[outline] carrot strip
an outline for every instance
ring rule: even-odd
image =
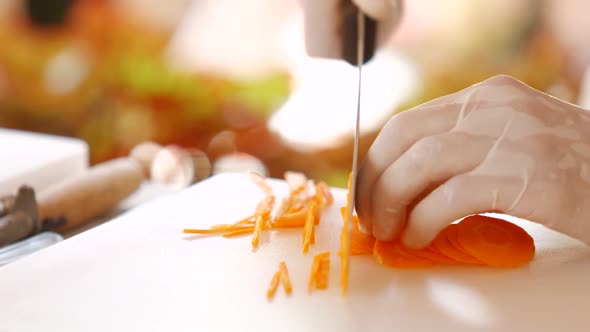
[[[307,210],[306,222],[304,226],[303,247],[303,252],[304,254],[308,253],[309,247],[311,243],[314,228],[314,224],[316,216],[316,202],[313,200]]]
[[[318,254],[313,259],[308,284],[308,293],[312,293],[311,292],[316,283],[316,275],[319,269],[321,260]]]
[[[278,288],[280,280],[281,280],[281,274],[280,272],[276,272],[271,280],[270,284],[267,290],[267,297],[268,299],[272,299],[274,296]]]
[[[229,231],[223,234],[222,236],[227,238],[232,237],[248,234],[254,232],[255,227],[243,227],[245,228]]]
[[[345,215],[343,219],[343,226],[341,232],[340,244],[341,244],[340,254],[341,262],[341,282],[342,294],[346,296],[348,288],[349,257],[350,253],[349,243],[350,231],[350,226],[351,222],[350,217],[352,208],[352,177],[353,175],[351,171],[348,178],[348,188],[346,204],[345,209]]]
[[[352,224],[351,239],[350,255],[354,256],[363,255],[372,255],[375,242],[375,238],[370,235],[362,233],[359,229],[359,221],[358,216],[353,216]],[[341,206],[340,210],[342,219],[346,218],[346,208]]]
[[[297,212],[284,214],[276,217],[273,221],[272,226],[274,228],[284,228],[303,227],[307,219],[307,210],[303,209]]]
[[[286,264],[284,261],[281,261],[279,265],[279,270],[281,274],[281,280],[287,294],[291,294],[292,292],[292,286]]]
[[[324,252],[322,253],[316,254],[313,258],[308,284],[308,291],[310,294],[314,286],[318,288],[318,276],[325,279],[320,280],[320,286],[327,287],[327,277],[323,277],[327,274],[326,270],[330,271],[329,270],[330,258],[330,252]],[[319,274],[321,270],[321,277]],[[327,267],[324,266],[327,264]]]
[[[389,242],[385,241],[375,241],[374,254],[377,260],[380,264],[398,268],[421,268],[432,267],[436,265],[436,263],[432,261],[412,254],[398,241],[393,241]]]
[[[321,258],[318,270],[316,273],[315,281],[317,290],[318,289],[326,289],[328,288],[328,284],[330,267],[330,256],[328,255]]]
[[[259,244],[260,234],[261,236],[262,226],[264,221],[264,217],[263,215],[259,215],[256,220],[255,227],[254,225],[253,235],[251,243],[253,247],[253,248],[257,248]]]

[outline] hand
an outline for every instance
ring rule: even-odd
[[[531,88],[509,76],[497,76],[453,94],[439,98],[393,117],[382,130],[371,147],[360,169],[356,197],[356,208],[363,228],[381,240],[392,240],[399,237],[407,246],[419,248],[425,246],[448,224],[471,214],[490,212],[504,213],[539,223],[590,244],[590,113],[576,106],[559,100]]]

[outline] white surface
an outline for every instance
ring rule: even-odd
[[[344,190],[334,190],[338,203],[326,211],[309,255],[301,255],[301,229],[264,235],[260,250],[252,253],[249,237],[227,239],[215,237],[199,238],[182,234],[181,229],[234,221],[252,213],[262,193],[248,178],[238,174],[225,174],[211,178],[183,192],[155,200],[110,222],[0,269],[0,331],[339,331],[468,331],[558,331],[567,326],[567,331],[590,331],[590,278],[590,250],[580,243],[536,225],[520,221],[535,238],[538,249],[536,258],[530,266],[515,270],[465,267],[441,268],[418,271],[396,270],[379,266],[370,257],[355,257],[351,263],[350,295],[345,299],[341,297],[338,278],[339,264],[337,256],[333,254],[329,290],[307,295],[306,286],[313,253],[328,249],[337,251],[340,222],[338,210],[344,200]],[[265,290],[281,259],[287,261],[295,293],[288,299],[280,289],[273,303],[266,302]],[[272,182],[278,193],[285,193],[283,182]]]
[[[54,183],[84,170],[88,165],[88,148],[86,143],[77,139],[0,128],[0,194],[15,193],[21,185],[28,184],[39,192]]]

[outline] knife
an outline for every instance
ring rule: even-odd
[[[348,286],[349,266],[349,261],[351,244],[352,228],[351,226],[356,192],[356,186],[358,167],[358,154],[360,135],[361,90],[362,84],[362,69],[363,65],[366,60],[365,53],[365,16],[360,9],[356,8],[356,31],[350,35],[355,36],[356,48],[356,66],[358,70],[357,95],[357,102],[354,141],[351,172],[351,182],[349,190],[350,200],[350,208],[347,212],[344,229],[342,231],[348,233],[346,247],[348,251],[345,256],[347,260],[342,262],[341,268],[342,270],[341,274],[343,278],[342,289],[344,295],[346,295]],[[349,51],[346,57],[352,63],[350,57],[351,53]],[[374,31],[369,31],[370,36],[374,34]],[[372,44],[368,46],[372,49]]]

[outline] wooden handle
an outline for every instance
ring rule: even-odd
[[[68,230],[101,215],[115,207],[121,201],[136,191],[145,179],[145,175],[139,162],[130,158],[119,158],[102,163],[93,167],[81,174],[68,179],[49,188],[38,195],[39,215],[41,221],[51,229],[60,232]]]

